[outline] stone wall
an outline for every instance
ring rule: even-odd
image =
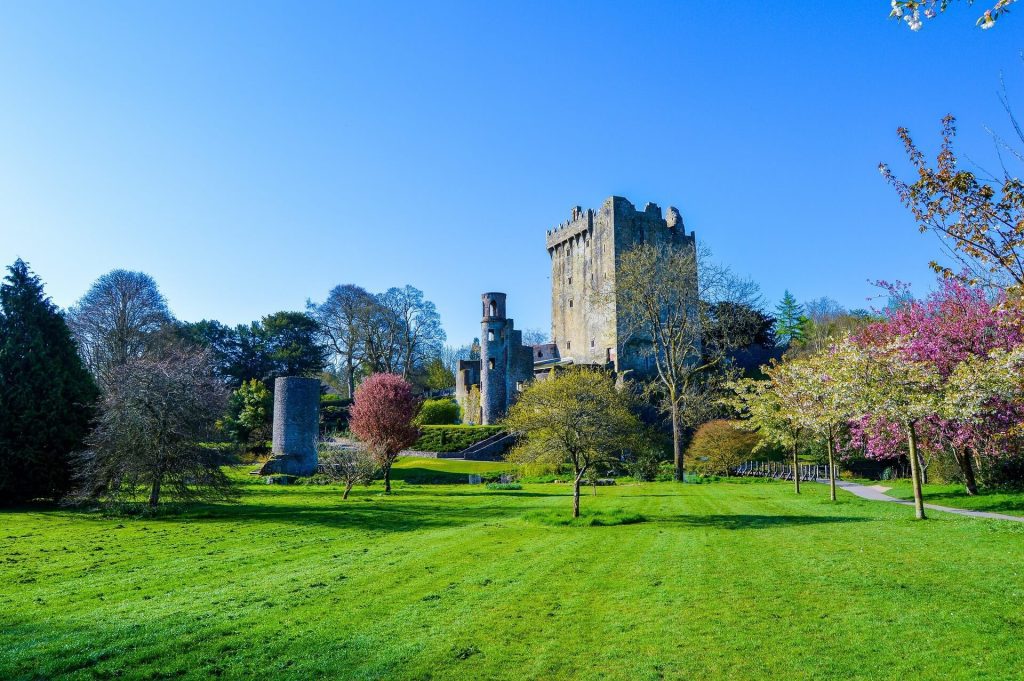
[[[616,266],[620,255],[637,244],[646,243],[661,247],[695,247],[694,233],[687,234],[678,210],[671,206],[663,217],[661,207],[649,202],[641,212],[626,198],[612,196],[597,210],[573,207],[570,220],[547,232],[546,245],[551,260],[552,304],[552,339],[561,358],[577,364],[609,365],[617,371],[629,369],[642,373],[649,372],[650,363],[624,343],[623,322],[617,315],[615,286]]]

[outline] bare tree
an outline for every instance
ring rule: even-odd
[[[378,297],[379,304],[389,313],[383,317],[385,321],[395,325],[394,331],[386,335],[397,343],[397,366],[390,367],[391,371],[399,367],[402,377],[408,379],[415,370],[421,367],[426,359],[437,355],[446,340],[446,336],[434,303],[425,299],[422,291],[407,285],[402,288],[392,288]]]
[[[549,332],[538,328],[531,328],[523,331],[523,344],[527,346],[539,345],[549,343],[551,342],[551,337]]]
[[[321,442],[318,447],[319,471],[333,482],[345,485],[343,500],[347,500],[352,488],[356,484],[370,484],[377,472],[378,468],[373,454],[365,448],[348,448]]]
[[[86,442],[89,448],[79,459],[80,497],[131,501],[141,493],[148,493],[148,506],[156,507],[164,491],[170,489],[177,500],[225,497],[230,492],[230,482],[220,468],[224,461],[219,451],[208,444],[214,435],[216,421],[225,411],[226,389],[213,373],[210,358],[206,351],[177,347],[168,349],[156,356],[133,358],[110,370],[97,426]]]
[[[657,248],[649,244],[641,244],[624,253],[621,257],[613,290],[601,294],[614,296],[623,326],[625,342],[651,358],[656,379],[653,385],[660,392],[665,410],[671,417],[676,480],[684,480],[684,464],[682,447],[684,406],[695,410],[710,394],[702,384],[718,370],[727,365],[730,352],[751,342],[741,310],[758,307],[760,301],[756,283],[736,277],[727,267],[710,262],[708,249],[689,247]],[[716,333],[704,337],[702,329],[716,328]]]
[[[67,320],[88,367],[101,384],[105,383],[107,373],[132,360],[140,358],[166,341],[163,331],[173,322],[173,318],[154,280],[146,273],[121,270],[113,270],[99,278],[82,298],[68,311]]]
[[[376,304],[374,297],[363,288],[352,284],[335,286],[329,293],[326,300],[319,305],[307,300],[307,311],[319,324],[325,345],[329,347],[342,367],[350,398],[354,395],[356,375],[366,360],[367,329],[365,325],[372,309]]]

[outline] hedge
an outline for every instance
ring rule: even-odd
[[[421,426],[421,436],[411,448],[414,450],[443,453],[460,451],[503,430],[500,426],[439,425]]]

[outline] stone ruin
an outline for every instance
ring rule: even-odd
[[[275,380],[272,445],[272,456],[259,471],[261,475],[281,474],[299,476],[313,475],[317,471],[318,463],[317,446],[319,431],[320,380],[315,378],[289,377],[280,377]]]

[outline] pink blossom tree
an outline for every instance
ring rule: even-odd
[[[412,386],[400,376],[393,374],[382,373],[373,375],[363,382],[356,391],[353,405],[350,411],[350,429],[370,450],[384,476],[385,493],[391,493],[390,470],[399,453],[414,443],[419,437],[419,429],[412,423],[418,409],[418,400],[412,393]]]
[[[1001,295],[991,299],[982,288],[970,286],[956,279],[943,280],[939,289],[923,300],[907,302],[886,312],[885,319],[864,329],[853,340],[862,348],[897,347],[905,361],[926,364],[933,369],[939,382],[938,390],[949,389],[951,376],[964,364],[986,358],[995,351],[1008,352],[1024,344],[1024,320],[1018,307],[1006,305]],[[982,401],[970,401],[976,411],[968,413],[962,408],[923,415],[916,425],[922,452],[918,463],[925,465],[924,451],[946,451],[952,454],[962,472],[968,494],[977,494],[977,473],[985,460],[1004,456],[1015,449],[1011,434],[1024,419],[1024,404],[993,393]],[[862,447],[870,458],[882,459],[897,456],[905,450],[901,445],[909,435],[902,424],[876,413],[868,413],[851,423],[851,445]]]

